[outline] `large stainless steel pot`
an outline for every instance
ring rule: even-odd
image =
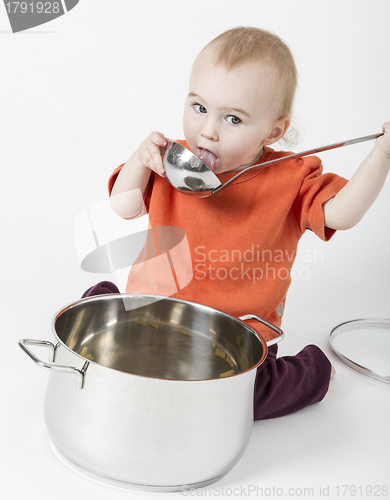
[[[50,438],[61,455],[80,470],[98,479],[131,488],[161,491],[177,491],[185,487],[205,486],[223,477],[239,460],[247,446],[253,425],[253,393],[256,370],[267,355],[267,344],[256,332],[242,321],[224,313],[202,305],[177,299],[133,294],[110,294],[79,300],[60,310],[53,318],[52,328],[57,344],[46,341],[24,339],[19,342],[21,348],[39,365],[51,371],[45,399],[45,419]],[[51,349],[51,362],[44,362],[31,351],[29,345],[45,345]],[[240,319],[256,318],[282,336],[281,329],[251,314]]]

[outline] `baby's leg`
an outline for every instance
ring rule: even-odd
[[[82,298],[98,295],[113,293],[120,293],[119,290],[115,284],[109,281],[102,281],[93,286],[87,290],[86,290],[82,296]]]
[[[254,404],[254,419],[258,420],[272,418],[287,415],[322,400],[327,392],[331,376],[331,364],[323,352],[316,345],[308,345],[295,356],[276,357],[277,351],[277,346],[271,346],[266,359],[257,371],[255,383]]]

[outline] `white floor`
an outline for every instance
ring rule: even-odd
[[[327,340],[330,328],[340,320],[337,314],[314,314],[306,318],[299,335],[294,334],[293,326],[298,320],[290,320],[291,328],[285,327],[287,337],[280,346],[281,353],[293,354],[308,343],[317,343],[328,355],[338,371],[323,402],[286,417],[265,421],[255,422],[250,443],[242,459],[225,478],[210,486],[197,491],[196,495],[211,496],[272,496],[306,496],[317,499],[329,492],[331,498],[337,498],[348,487],[346,497],[363,487],[363,499],[367,491],[388,492],[382,496],[388,498],[390,434],[389,430],[390,392],[389,385],[364,377],[341,363],[331,352]],[[46,279],[33,270],[24,281],[25,292],[20,292],[14,277],[9,273],[8,287],[3,293],[3,312],[2,407],[1,422],[3,431],[1,448],[2,488],[6,490],[9,498],[52,498],[54,492],[58,500],[73,498],[118,499],[156,496],[151,493],[132,492],[95,481],[70,468],[53,449],[46,433],[43,412],[43,405],[48,373],[38,367],[18,348],[17,341],[21,337],[51,340],[50,321],[54,311],[76,296],[75,289],[79,292],[85,281],[70,265],[66,266],[72,286],[49,287],[57,265],[53,262],[48,264],[50,270]],[[31,261],[39,262],[39,253],[30,252]],[[67,253],[58,252],[57,257],[65,261]],[[166,498],[177,496],[181,493],[165,493]],[[192,496],[196,493],[183,490],[182,495]]]
[[[69,468],[52,449],[46,433],[43,406],[48,373],[34,364],[17,345],[20,338],[52,340],[51,320],[55,312],[80,297],[85,289],[100,280],[117,278],[123,288],[123,276],[89,274],[81,270],[72,227],[77,215],[106,197],[106,180],[113,169],[128,158],[139,142],[153,129],[165,129],[168,136],[181,137],[181,104],[192,59],[207,41],[223,30],[235,24],[255,24],[278,32],[293,46],[301,72],[301,89],[297,106],[304,137],[297,150],[379,131],[382,123],[390,118],[388,56],[389,1],[373,0],[356,2],[328,0],[317,12],[308,0],[284,1],[203,2],[188,24],[179,23],[183,2],[141,2],[134,13],[132,1],[116,0],[114,13],[103,0],[82,0],[68,15],[25,34],[11,34],[5,13],[0,7],[0,49],[2,53],[0,178],[1,248],[1,327],[2,331],[0,441],[1,490],[4,498],[75,499],[116,500],[157,495],[124,490],[94,481]],[[350,498],[390,498],[390,386],[363,376],[342,364],[331,351],[328,340],[330,330],[341,322],[362,317],[390,317],[389,257],[390,239],[390,181],[373,207],[356,229],[338,234],[326,245],[309,233],[302,241],[296,275],[288,299],[283,327],[287,336],[280,346],[280,354],[294,354],[310,342],[319,345],[329,357],[338,371],[323,402],[286,417],[255,423],[250,443],[240,462],[220,482],[196,492],[166,493],[164,497],[192,496]],[[373,145],[367,144],[323,155],[327,170],[349,177]],[[179,53],[178,78],[164,79],[168,54]],[[167,26],[168,14],[182,38],[175,38]],[[148,62],[155,57],[156,68]]]

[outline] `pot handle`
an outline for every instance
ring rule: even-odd
[[[252,319],[256,320],[260,322],[277,333],[279,337],[276,337],[266,342],[266,343],[268,347],[275,344],[279,342],[283,339],[285,335],[283,331],[277,326],[272,323],[271,323],[260,317],[252,314],[248,314],[240,317],[238,318],[242,321]]]
[[[87,360],[81,369],[75,368],[76,367],[57,365],[53,362],[45,362],[38,358],[27,346],[31,345],[47,347],[51,349],[51,360],[54,361],[55,346],[51,342],[43,340],[23,339],[19,341],[19,345],[28,356],[39,366],[48,369],[52,371],[70,373],[77,375],[77,389],[81,390],[84,386],[84,378],[86,370],[89,364]]]

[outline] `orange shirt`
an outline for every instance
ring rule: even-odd
[[[220,193],[204,198],[182,194],[171,186],[168,180],[152,173],[145,195],[145,205],[149,215],[150,229],[145,247],[130,271],[126,291],[171,296],[204,304],[237,317],[247,314],[254,314],[280,326],[287,291],[291,282],[290,271],[296,256],[298,241],[308,228],[325,241],[329,240],[335,231],[325,227],[322,205],[336,194],[347,183],[346,179],[331,173],[322,174],[322,166],[319,157],[311,156],[249,171]],[[254,320],[248,320],[249,324],[267,340],[274,337],[275,333]],[[261,162],[288,155],[265,147]],[[217,175],[222,184],[238,173],[227,172]],[[108,181],[110,193],[121,167],[117,167]],[[187,147],[185,141],[176,141]]]

